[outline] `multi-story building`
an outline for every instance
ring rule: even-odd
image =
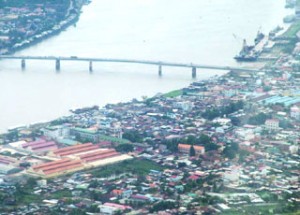
[[[277,119],[267,119],[265,123],[265,125],[266,129],[271,130],[278,130],[279,128],[279,120]]]
[[[290,110],[290,115],[291,117],[296,119],[299,120],[300,120],[300,108],[297,106],[292,106]]]

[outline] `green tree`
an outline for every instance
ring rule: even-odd
[[[170,201],[161,201],[157,203],[152,206],[149,211],[151,213],[159,211],[165,211],[167,209],[171,209],[176,208],[176,202]]]
[[[9,142],[10,142],[14,141],[18,139],[18,131],[14,131],[16,130],[12,131],[6,134],[6,137]]]
[[[254,125],[259,125],[264,124],[267,119],[271,117],[270,116],[263,113],[260,113],[256,115],[249,118],[248,123]]]
[[[170,151],[175,153],[178,152],[178,145],[180,141],[179,139],[174,139],[172,140],[164,140],[163,139],[162,144],[166,145],[168,150],[170,150]]]
[[[227,144],[227,145],[224,150],[223,153],[224,156],[230,159],[232,159],[236,157],[236,156],[239,151],[239,147],[238,143],[232,142],[234,143]]]
[[[201,145],[205,145],[211,142],[211,141],[209,136],[204,134],[201,134],[199,138],[198,137],[198,141]]]
[[[198,139],[194,136],[190,135],[187,137],[186,143],[188,144],[192,144],[192,145],[196,144],[197,140]]]
[[[215,143],[212,142],[205,145],[205,150],[207,151],[211,151],[218,150],[219,146]]]
[[[236,126],[240,126],[241,124],[241,120],[240,119],[236,117],[232,117],[231,120],[232,125]]]
[[[32,188],[33,187],[37,184],[37,183],[36,179],[31,177],[31,179],[30,177],[27,181],[27,186]]]
[[[178,164],[178,168],[182,168],[186,166],[186,163],[184,162],[179,162]]]
[[[189,156],[190,155],[192,157],[196,155],[195,150],[193,144],[190,148]]]
[[[133,130],[129,131],[124,132],[123,136],[122,134],[122,137],[131,141],[132,142],[142,142],[143,140],[142,136],[139,132],[135,130]]]
[[[116,151],[124,153],[127,153],[133,151],[134,148],[132,144],[122,144],[118,145],[115,149],[116,149]]]
[[[89,188],[95,188],[99,186],[99,182],[96,180],[92,180],[89,185]]]

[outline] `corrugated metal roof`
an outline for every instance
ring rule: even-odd
[[[55,154],[59,154],[63,152],[65,152],[76,149],[82,148],[93,145],[92,143],[86,143],[84,144],[80,144],[72,146],[66,147],[59,149],[55,150],[54,152]]]
[[[86,152],[97,149],[100,147],[97,145],[90,145],[92,146],[87,146],[82,148],[76,149],[74,149],[60,153],[56,153],[57,155],[62,156],[72,155],[81,153]]]

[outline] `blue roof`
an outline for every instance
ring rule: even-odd
[[[266,104],[270,104],[281,103],[285,105],[283,106],[287,106],[292,105],[296,103],[300,102],[300,98],[295,97],[279,96],[274,96],[269,98],[268,98],[264,100]],[[300,91],[299,92],[300,94]]]

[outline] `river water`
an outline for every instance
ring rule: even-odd
[[[61,33],[42,42],[19,52],[14,55],[61,56],[69,56],[137,59],[206,64],[226,66],[241,66],[233,60],[233,56],[240,51],[243,37],[252,42],[258,30],[267,33],[278,25],[282,25],[282,20],[285,15],[292,13],[284,8],[285,0],[165,0],[94,0],[88,6],[84,6],[79,22]],[[1,60],[0,65],[0,130],[3,131],[9,127],[54,119],[67,113],[70,108],[111,103],[126,101],[143,96],[152,96],[159,92],[166,92],[186,86],[193,81],[190,69],[179,69],[163,67],[163,75],[160,79],[157,74],[158,68],[154,66],[133,65],[129,64],[94,63],[94,73],[89,75],[87,62],[61,62],[61,73],[55,73],[53,61],[26,61],[26,71],[21,70],[19,61],[13,61]],[[225,72],[209,70],[199,70],[197,79],[206,79],[214,75],[221,75]]]

